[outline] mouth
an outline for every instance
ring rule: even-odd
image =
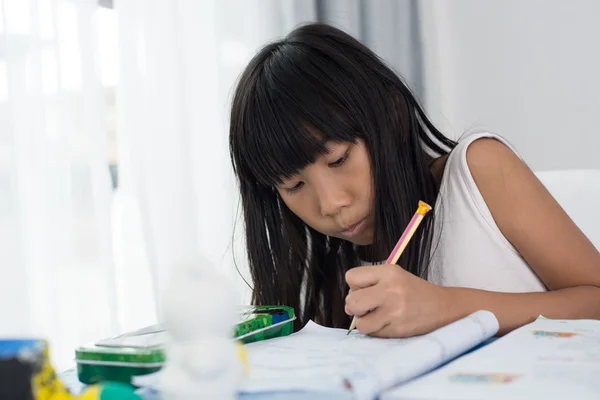
[[[366,219],[367,218],[363,219],[357,223],[349,226],[340,231],[340,234],[345,237],[350,238],[356,237],[360,235],[363,231],[366,225]]]

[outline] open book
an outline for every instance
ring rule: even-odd
[[[326,392],[353,392],[352,396],[357,399],[374,399],[385,391],[432,370],[464,353],[493,336],[498,331],[498,321],[492,313],[487,311],[480,311],[426,335],[404,339],[387,339],[368,337],[355,332],[347,336],[347,330],[326,328],[310,322],[301,330],[289,336],[246,345],[250,365],[249,375],[242,383],[241,392],[260,392],[300,390]]]
[[[383,399],[408,399],[471,400],[480,399],[497,400],[534,399],[557,400],[567,399],[586,400],[600,400],[600,320],[550,320],[539,317],[536,321],[517,329],[491,344],[477,351],[460,358],[425,376],[419,378],[386,393]]]

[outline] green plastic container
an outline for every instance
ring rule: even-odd
[[[153,373],[161,369],[166,360],[163,344],[166,339],[165,325],[159,324],[99,341],[93,344],[79,347],[75,351],[75,360],[77,364],[78,379],[85,384],[93,384],[105,381],[121,382],[132,384],[132,377]],[[255,306],[242,308],[240,312],[240,320],[233,329],[233,338],[245,344],[290,335],[293,331],[293,321],[296,319],[293,308],[284,306]]]
[[[245,308],[241,314],[241,320],[236,326],[234,333],[234,337],[245,344],[263,340],[266,340],[289,335],[293,332],[293,323],[295,316],[293,308],[285,306],[255,306]]]
[[[163,350],[159,347],[145,349],[137,348],[119,348],[90,345],[80,347],[75,350],[76,356],[78,379],[85,384],[93,384],[105,381],[112,381],[130,383],[133,376],[144,375],[155,372],[161,369],[165,359]]]

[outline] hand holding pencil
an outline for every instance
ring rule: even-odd
[[[395,265],[404,250],[427,212],[431,210],[430,206],[423,202],[419,202],[418,208],[387,260],[386,265],[374,267],[356,267],[347,272],[346,280],[351,289],[351,293],[347,296],[345,311],[354,317],[348,333],[357,327],[361,333],[375,336],[392,337],[403,337],[423,333],[430,330],[437,319],[437,314],[441,297],[441,288],[415,276]]]

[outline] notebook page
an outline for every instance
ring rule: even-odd
[[[460,320],[414,340],[409,346],[403,348],[392,346],[384,352],[379,353],[376,357],[370,357],[361,362],[361,365],[355,365],[353,369],[345,378],[346,384],[352,387],[356,399],[371,399],[388,389],[421,375],[451,360],[493,336],[499,329],[498,321],[492,313],[487,311],[479,311]]]
[[[150,348],[163,346],[167,339],[167,331],[155,331],[154,332],[135,334],[128,334],[98,341],[94,344],[97,346],[122,348],[124,347],[139,348]]]
[[[487,339],[497,331],[499,325],[492,313],[480,311],[427,335],[403,339],[389,339],[375,338],[355,333],[347,335],[347,330],[326,328],[310,322],[301,331],[289,336],[246,345],[251,373],[241,386],[241,392],[253,392],[301,390],[344,392],[346,378],[359,398],[374,398],[376,394],[389,387],[416,376],[435,367]]]
[[[547,400],[560,399],[595,400],[600,399],[600,321],[590,320],[554,320],[538,319],[532,323],[516,330],[510,334],[427,375],[385,394],[384,399],[454,399],[543,399]]]

